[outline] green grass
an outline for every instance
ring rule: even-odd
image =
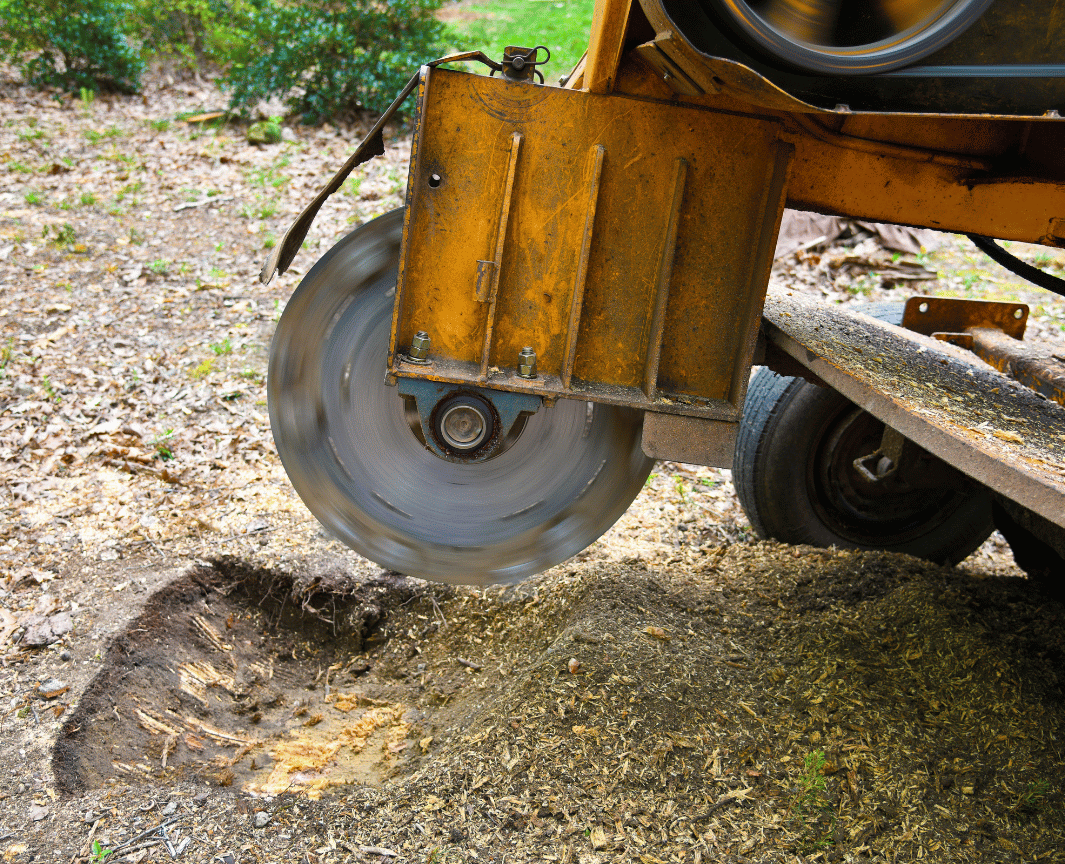
[[[216,356],[224,356],[232,353],[233,349],[230,339],[227,337],[220,342],[210,344],[209,346]]]
[[[592,18],[593,0],[495,0],[495,2],[469,6],[463,11],[480,17],[471,21],[458,21],[450,23],[448,36],[455,47],[465,50],[482,50],[494,59],[501,60],[505,46],[518,45],[528,47],[543,45],[551,50],[551,60],[541,71],[549,84],[568,74],[586,51]]]
[[[824,849],[833,844],[832,833],[835,823],[832,804],[827,794],[827,784],[824,772],[827,762],[824,751],[818,750],[810,753],[805,757],[795,796],[790,811],[802,834],[798,849],[805,855]]]
[[[175,433],[174,429],[170,428],[160,435],[155,437],[150,443],[155,449],[157,456],[163,461],[168,461],[174,458],[174,454],[168,442],[172,439]]]

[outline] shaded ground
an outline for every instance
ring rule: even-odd
[[[1063,860],[1062,609],[1023,580],[997,536],[955,570],[895,556],[798,549],[753,542],[725,471],[663,464],[618,526],[574,560],[511,590],[481,592],[427,585],[385,574],[324,536],[291,491],[269,439],[263,379],[272,324],[303,270],[352,225],[399,205],[409,141],[402,133],[324,211],[292,274],[264,288],[254,279],[266,248],[354,145],[361,128],[292,128],[278,148],[249,147],[236,126],[212,130],[176,119],[224,104],[209,84],[157,74],[142,100],[57,101],[4,78],[0,208],[0,651],[0,855],[13,862],[89,859],[92,839],[112,849],[163,822],[181,860],[290,861],[493,861],[906,860]],[[899,258],[861,235],[779,261],[774,278],[838,301],[894,298],[916,280],[937,292],[992,291],[1033,302],[1032,337],[1061,341],[1065,302],[1019,286],[954,237],[938,251]],[[172,860],[163,840],[150,847],[122,846],[136,861]],[[1052,267],[1062,253],[1023,247],[1029,259]]]
[[[33,860],[71,860],[91,832],[107,848],[116,848],[164,821],[172,845],[189,836],[193,861],[230,851],[240,860],[379,860],[383,848],[406,860],[734,861],[871,858],[875,860],[1060,860],[1064,856],[1061,781],[1065,610],[1020,579],[975,575],[898,556],[739,543],[691,548],[683,562],[652,569],[644,561],[579,563],[514,588],[477,593],[388,576],[351,584],[333,560],[295,577],[228,561],[200,567],[157,593],[108,650],[100,671],[58,733],[53,781],[19,792],[11,779],[0,813]],[[32,797],[48,812],[40,822],[18,824]],[[34,700],[46,728],[54,699]],[[158,839],[143,860],[170,860]]]

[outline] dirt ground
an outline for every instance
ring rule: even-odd
[[[619,524],[576,558],[516,587],[479,591],[425,583],[382,571],[328,538],[292,492],[269,439],[264,380],[271,328],[302,273],[349,228],[400,204],[410,140],[404,129],[325,207],[291,273],[264,287],[255,278],[269,247],[361,136],[366,124],[288,128],[280,146],[248,146],[241,127],[197,119],[225,106],[210,82],[158,69],[141,97],[78,100],[25,90],[7,69],[0,78],[0,473],[0,854],[6,862],[110,861],[401,862],[1000,861],[1065,860],[1065,772],[1063,760],[1065,609],[1024,578],[997,534],[955,569],[890,554],[822,550],[757,541],[735,500],[728,471],[662,464]],[[778,261],[774,279],[838,302],[896,298],[920,284],[927,291],[1022,299],[1034,305],[1028,338],[1065,343],[1065,301],[1026,289],[956,236],[918,254],[898,255],[862,231]],[[1061,270],[1062,253],[1014,244],[1029,260]]]

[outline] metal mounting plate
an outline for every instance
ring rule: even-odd
[[[1015,339],[1023,339],[1029,312],[1027,304],[924,296],[915,296],[908,300],[905,307],[902,325],[906,329],[926,335],[937,333],[962,333],[973,327],[987,327],[1000,329],[1007,335]]]
[[[389,355],[389,382],[408,377],[553,397],[607,401],[645,410],[737,419],[742,408],[783,197],[791,146],[779,142],[779,121],[643,99],[578,92],[438,69],[424,70],[410,178],[402,260]],[[433,369],[409,366],[400,356],[419,329],[431,334]],[[539,378],[531,380],[513,374],[523,346],[536,350]]]

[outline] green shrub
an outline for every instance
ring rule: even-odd
[[[134,19],[134,7],[125,0],[74,0],[68,3],[57,0],[0,0],[0,57],[20,65],[27,81],[36,86],[56,86],[76,92],[83,88],[94,91],[101,88],[132,92],[137,90],[144,63],[129,41],[129,28]]]
[[[279,95],[308,123],[317,123],[355,108],[383,111],[421,63],[439,55],[443,25],[433,16],[441,0],[349,0],[343,4],[328,0],[294,0],[284,5],[274,0],[267,0],[249,22],[249,39],[232,53],[233,64],[221,81],[231,94],[230,108],[245,112],[260,100]]]
[[[150,0],[136,0],[139,4],[139,28],[145,51],[179,57],[192,67],[205,60],[223,65],[248,37],[247,30],[251,18],[267,0],[170,0],[164,4]]]

